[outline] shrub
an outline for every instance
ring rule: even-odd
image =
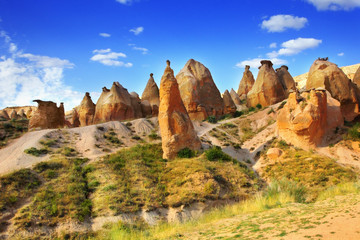
[[[25,149],[24,151],[25,153],[30,155],[37,156],[37,157],[41,155],[47,154],[49,152],[48,150],[44,148],[40,149],[34,148],[36,147],[32,147],[28,149]]]
[[[349,129],[347,134],[346,138],[352,140],[359,140],[360,138],[360,134],[359,130],[360,126],[360,123],[357,123]]]
[[[282,109],[287,102],[288,101],[283,101],[279,106],[277,109],[278,110]]]
[[[251,107],[247,110],[250,112],[256,111],[255,110],[255,108],[253,107]]]
[[[275,112],[273,108],[271,108],[267,113],[268,115]]]
[[[282,193],[286,193],[290,196],[294,197],[295,201],[296,202],[300,203],[304,203],[306,199],[306,195],[307,191],[305,187],[302,185],[284,178],[280,180],[276,180],[270,183],[268,187],[264,193],[264,196],[270,198]]]
[[[217,147],[214,147],[205,151],[206,158],[210,161],[232,161],[232,158],[228,155],[222,151],[220,147],[216,146]]]
[[[58,141],[54,140],[46,140],[48,141],[41,140],[40,143],[41,144],[48,147],[51,147],[57,144],[55,143]]]
[[[41,162],[37,164],[36,164],[34,168],[35,171],[39,173],[43,172],[47,170],[54,170],[59,169],[63,167],[63,165],[62,163],[52,162]]]
[[[150,139],[154,140],[161,139],[160,135],[159,137],[155,132],[153,132],[148,135]]]
[[[141,140],[141,137],[137,136],[139,135],[135,135],[131,137],[133,138],[131,139],[138,140],[136,141]]]
[[[76,153],[75,149],[68,147],[64,147],[63,152],[64,155],[67,156],[72,156],[76,155]]]
[[[180,150],[177,155],[180,158],[191,158],[195,156],[195,152],[188,148],[183,148],[185,149]]]
[[[215,123],[213,124],[217,123],[217,120],[215,116],[209,116],[206,120],[210,123]]]
[[[257,104],[256,107],[257,109],[261,109],[262,107],[262,105],[261,104]]]
[[[105,128],[101,126],[97,126],[97,129],[101,131],[104,131],[105,129]]]

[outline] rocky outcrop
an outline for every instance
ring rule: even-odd
[[[74,108],[71,114],[71,119],[69,119],[69,124],[70,122],[71,127],[79,127],[81,125],[80,121],[80,117],[78,112],[76,108]],[[65,115],[65,119],[67,120],[67,118]],[[84,126],[86,126],[85,124]]]
[[[234,90],[233,87],[230,92],[230,95],[232,99],[236,106],[237,105],[241,105],[241,100],[239,96]]]
[[[10,118],[7,112],[8,111],[2,110],[0,112],[0,118],[1,118],[5,120],[10,120]]]
[[[141,101],[138,94],[135,92],[131,92],[130,94],[131,100],[131,104],[134,111],[134,117],[135,119],[140,118],[144,117],[143,116],[141,105]]]
[[[343,119],[341,113],[339,102],[327,95],[326,90],[311,90],[303,92],[300,96],[297,92],[290,93],[288,100],[284,107],[281,109],[277,118],[277,123],[278,133],[281,138],[297,147],[305,149],[313,148],[322,144],[325,134],[334,128],[343,124]]]
[[[167,66],[161,79],[160,88],[160,103],[158,120],[162,139],[163,159],[172,159],[176,157],[178,152],[186,147],[195,150],[201,149],[201,143],[194,129],[193,125],[187,112],[181,97],[178,84],[173,71],[170,67],[170,61],[167,61]]]
[[[10,117],[11,120],[15,119],[14,120],[22,118],[17,114],[18,113],[14,110],[12,110],[9,117]]]
[[[255,82],[254,76],[250,70],[250,66],[248,65],[245,66],[245,72],[244,70],[243,76],[240,82],[237,93],[242,101],[244,98],[245,100],[248,93],[252,88]]]
[[[323,59],[317,59],[312,65],[309,72],[307,81],[306,85],[306,89],[320,88],[324,88],[330,92],[331,96],[339,101],[341,105],[341,110],[343,115],[347,121],[352,121],[355,117],[359,115],[359,103],[360,91],[358,87],[352,82],[340,68],[335,64]]]
[[[275,72],[272,66],[273,66],[272,62],[267,60],[261,61],[261,66],[255,83],[252,88],[247,95],[247,103],[248,107],[254,107],[258,104],[260,104],[264,107],[280,102],[286,98],[285,92],[282,85]]]
[[[77,113],[80,126],[87,126],[93,124],[93,119],[95,114],[96,106],[93,102],[89,93],[90,92],[86,92],[84,97],[82,101],[76,110],[76,115]]]
[[[354,83],[357,84],[358,87],[360,87],[360,66],[357,71],[355,73],[353,80]]]
[[[296,89],[296,85],[294,80],[290,73],[288,71],[288,67],[284,65],[279,68],[276,69],[276,73],[283,87],[287,98],[289,94],[290,89],[291,90],[295,91]]]
[[[282,154],[282,150],[278,148],[270,148],[266,153],[266,155],[269,159],[274,160],[278,159]]]
[[[141,102],[146,101],[149,103],[152,109],[152,113],[149,115],[157,116],[160,102],[159,95],[159,89],[153,77],[153,73],[151,73],[148,81],[143,93],[141,97]],[[143,105],[147,105],[147,103],[146,103]],[[148,116],[148,113],[147,115],[144,116]]]
[[[18,114],[20,118],[26,119],[27,118],[27,114],[26,116],[24,109],[22,109],[16,114]]]
[[[176,79],[177,79],[182,100],[191,119],[200,121],[204,120],[209,116],[213,116],[220,117],[223,113],[224,109],[224,105],[219,91],[214,82],[211,74],[209,70],[202,64],[192,59],[190,59],[186,64],[182,70],[177,74]]]
[[[60,128],[64,127],[65,121],[65,120],[64,106],[62,102],[58,108],[55,102],[47,101],[35,100],[33,101],[38,103],[38,107],[36,111],[30,119],[29,124],[29,129],[36,128],[47,129],[56,128]]]
[[[95,116],[93,121],[95,124],[104,122],[113,121],[117,121],[133,119],[135,118],[135,114],[132,105],[131,97],[127,90],[118,82],[114,82],[110,90],[104,87],[101,95],[96,104]]]
[[[154,116],[153,113],[154,113],[154,109],[156,109],[156,117],[158,114],[158,107],[155,105],[152,106],[157,108],[152,108],[152,107],[149,102],[150,101],[144,100],[142,100],[141,103],[141,110],[144,117],[147,117]]]
[[[237,108],[236,107],[235,103],[234,103],[228,90],[226,90],[223,95],[224,109],[224,114],[233,114],[235,113]]]

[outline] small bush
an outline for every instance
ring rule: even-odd
[[[256,110],[254,107],[251,107],[247,110],[250,112],[252,112]]]
[[[183,148],[185,149],[180,150],[177,155],[180,158],[191,158],[195,156],[195,152],[188,148]]]
[[[232,158],[228,155],[222,151],[220,147],[217,146],[205,151],[206,158],[210,161],[232,161]]]
[[[215,116],[209,116],[206,120],[210,123],[215,123],[213,124],[217,123],[217,120]]]
[[[288,101],[283,101],[279,106],[277,109],[278,110],[282,109],[287,102]]]
[[[76,155],[76,153],[75,149],[68,147],[64,147],[63,152],[64,155],[67,156],[72,156]]]
[[[153,132],[148,135],[150,139],[154,140],[161,139],[160,135],[159,137],[155,132]]]
[[[137,136],[139,135],[135,135],[131,137],[133,138],[131,139],[138,140],[136,141],[141,140],[141,137]]]
[[[261,109],[262,107],[262,105],[261,104],[257,104],[256,107],[257,109]]]
[[[105,129],[105,128],[101,126],[97,126],[97,129],[100,131],[104,131]]]
[[[54,147],[52,146],[56,145],[57,141],[55,140],[46,140],[48,141],[41,140],[40,143],[41,144],[48,147]]]
[[[357,123],[349,129],[347,134],[346,138],[350,140],[354,140],[355,141],[360,139],[360,134],[359,130],[360,126],[360,123]]]
[[[268,115],[275,112],[273,108],[271,108],[267,113]]]
[[[55,162],[41,162],[37,164],[36,164],[34,168],[35,171],[39,173],[43,172],[47,170],[54,170],[59,169],[63,167],[63,164]]]
[[[24,151],[25,153],[31,155],[38,157],[38,156],[47,154],[49,152],[48,150],[44,148],[40,149],[34,148],[36,147],[32,147],[28,149],[25,149]]]
[[[234,114],[234,118],[240,117],[240,116],[244,115],[244,112],[242,111],[236,111]]]

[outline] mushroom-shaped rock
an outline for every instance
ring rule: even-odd
[[[158,120],[162,139],[163,159],[173,159],[179,151],[185,148],[189,148],[193,150],[197,150],[201,148],[201,143],[195,131],[180,95],[178,84],[172,69],[170,67],[170,61],[167,61],[167,66],[161,79],[160,88],[160,103]]]
[[[238,90],[237,93],[239,95],[240,99],[246,99],[246,97],[248,93],[252,88],[255,82],[254,76],[250,70],[250,66],[248,65],[245,66],[245,72],[244,70],[243,76],[239,84]]]
[[[294,80],[290,73],[288,71],[288,67],[284,65],[279,68],[276,69],[276,73],[284,89],[287,98],[289,94],[290,89],[291,90],[296,90],[296,85]]]
[[[230,92],[231,97],[232,99],[236,106],[237,105],[241,105],[241,100],[239,96],[234,90],[233,87]]]
[[[219,117],[223,114],[224,106],[222,98],[220,93],[217,87],[214,82],[211,74],[208,68],[199,62],[192,59],[190,59],[185,65],[183,69],[177,74],[176,78],[178,83],[181,96],[183,102],[191,119],[200,121],[204,120],[209,116],[214,116]]]
[[[6,120],[10,120],[10,118],[7,112],[8,111],[2,110],[0,112],[0,118],[2,118]]]
[[[306,85],[307,89],[319,88],[323,88],[330,92],[331,96],[339,101],[341,105],[341,110],[343,115],[347,121],[352,121],[359,113],[359,102],[360,92],[359,88],[355,85],[337,65],[328,61],[324,59],[317,59],[312,65],[308,74],[308,77]]]
[[[30,118],[29,125],[29,129],[36,128],[47,129],[56,128],[60,128],[64,127],[65,121],[65,120],[64,106],[62,102],[58,108],[55,102],[47,101],[35,100],[32,102],[37,102],[38,106],[37,110],[32,114],[34,115]]]
[[[297,147],[308,149],[318,146],[322,143],[325,135],[330,130],[343,124],[343,120],[340,109],[340,104],[334,99],[327,95],[326,90],[310,90],[302,93],[300,97],[297,92],[290,93],[288,100],[284,107],[281,109],[277,119],[277,126],[279,135],[281,138]]]
[[[132,105],[131,97],[128,91],[118,82],[114,82],[110,90],[104,87],[101,95],[96,104],[95,116],[93,121],[95,124],[98,123],[112,121],[118,121],[131,119],[135,119],[135,114]]]
[[[148,81],[143,93],[141,97],[141,101],[148,101],[153,110],[153,116],[157,116],[158,112],[158,108],[160,103],[159,94],[159,89],[153,77],[153,76],[152,72]]]
[[[247,95],[247,103],[248,107],[254,107],[258,104],[260,104],[264,107],[280,102],[286,98],[284,90],[281,83],[276,74],[272,66],[272,62],[267,60],[262,60],[260,69],[255,83],[250,91]]]
[[[77,112],[80,126],[87,126],[92,124],[93,123],[93,119],[95,114],[96,106],[93,102],[89,93],[87,92],[86,92],[84,97],[80,105],[80,106],[77,107]]]
[[[224,114],[233,114],[235,113],[237,108],[236,107],[235,103],[234,103],[228,90],[226,90],[223,95],[224,107]]]
[[[354,83],[357,84],[357,85],[360,89],[360,66],[355,73],[353,80]]]

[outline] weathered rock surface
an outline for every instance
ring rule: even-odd
[[[157,116],[158,114],[158,110],[160,102],[159,95],[159,89],[155,81],[154,80],[152,72],[148,81],[143,93],[141,97],[141,102],[146,101],[150,104],[152,110],[152,114],[153,116]],[[145,115],[148,116],[149,114]]]
[[[279,135],[281,138],[297,147],[305,149],[313,148],[322,144],[325,134],[332,128],[343,125],[343,120],[340,109],[340,104],[333,98],[327,98],[327,94],[325,90],[312,90],[304,92],[300,95],[296,92],[290,93],[288,100],[283,109],[281,109],[277,118],[277,126]]]
[[[252,88],[255,82],[254,76],[250,70],[250,66],[249,65],[245,65],[245,70],[243,74],[242,80],[240,81],[237,93],[239,95],[240,99],[246,99],[246,97],[248,93]]]
[[[347,121],[352,121],[355,117],[359,115],[359,104],[360,90],[346,75],[337,65],[328,61],[321,59],[317,59],[312,65],[310,69],[306,85],[306,89],[319,88],[324,88],[330,92],[331,96],[339,101],[341,105],[341,110],[343,115]]]
[[[360,66],[357,71],[355,73],[353,80],[354,83],[357,84],[358,87],[360,87]]]
[[[142,100],[141,103],[141,110],[144,117],[154,116],[153,115],[154,112],[153,109],[148,100]],[[158,107],[155,105],[153,105],[153,107],[157,107],[156,110],[156,117],[158,113]]]
[[[24,109],[22,109],[16,114],[18,114],[20,118],[25,118],[26,120],[27,116],[27,114],[26,116]]]
[[[223,113],[224,109],[224,105],[219,91],[213,80],[212,76],[208,68],[207,68],[202,64],[192,59],[190,59],[186,64],[182,70],[177,74],[176,79],[177,79],[182,100],[191,119],[200,121],[204,120],[209,116],[213,116],[220,117]]]
[[[197,150],[201,148],[201,143],[194,129],[193,125],[187,112],[181,97],[178,84],[173,71],[170,67],[170,61],[167,61],[167,66],[162,77],[160,87],[160,103],[158,120],[162,139],[163,159],[171,159],[175,158],[178,152],[187,147],[194,150]]]
[[[131,100],[131,104],[134,111],[134,115],[135,119],[140,118],[144,117],[143,116],[141,105],[141,101],[138,94],[135,92],[131,92],[130,94]]]
[[[69,122],[72,128],[73,127],[79,127],[81,125],[80,121],[80,117],[78,112],[76,108],[75,107],[72,111],[71,118],[69,121]],[[66,122],[67,120],[65,116]]]
[[[58,108],[55,102],[47,101],[35,100],[33,101],[38,103],[38,107],[36,111],[30,119],[29,124],[29,129],[36,128],[47,129],[56,128],[60,128],[64,127],[65,121],[65,120],[64,106],[62,102]]]
[[[239,96],[234,90],[233,87],[230,92],[230,95],[232,99],[236,106],[237,105],[241,105],[241,100]]]
[[[15,110],[12,110],[9,117],[11,118],[9,119],[20,119],[21,118],[17,113]]]
[[[278,148],[270,148],[267,152],[266,154],[268,158],[272,160],[276,160],[278,158],[282,155],[282,150]]]
[[[291,90],[295,91],[296,89],[296,85],[294,80],[290,73],[288,71],[288,67],[284,65],[279,68],[276,69],[276,73],[283,87],[287,98],[289,94],[290,89]]]
[[[286,98],[285,92],[279,79],[272,66],[272,62],[267,60],[261,61],[261,66],[256,80],[254,85],[247,95],[247,103],[248,107],[254,107],[258,104],[260,104],[264,107],[280,102]]]
[[[7,112],[8,111],[2,110],[0,112],[0,118],[2,118],[6,120],[10,120],[10,118]]]
[[[135,113],[132,104],[131,97],[128,91],[118,82],[114,82],[110,90],[104,87],[101,95],[96,104],[95,116],[93,121],[95,124],[104,122],[113,121],[117,121],[133,119],[135,118]]]
[[[81,103],[80,104],[77,108],[77,112],[80,126],[87,126],[92,124],[93,123],[93,119],[95,114],[96,106],[93,102],[89,93],[87,91]]]
[[[35,112],[37,108],[34,106],[19,106],[15,107],[7,107],[2,110],[5,110],[9,115],[14,109],[19,116],[22,111],[23,110],[25,114],[28,119],[31,117],[32,112]]]
[[[224,114],[231,114],[235,113],[237,108],[231,97],[231,96],[228,90],[226,90],[223,95],[224,107]]]

